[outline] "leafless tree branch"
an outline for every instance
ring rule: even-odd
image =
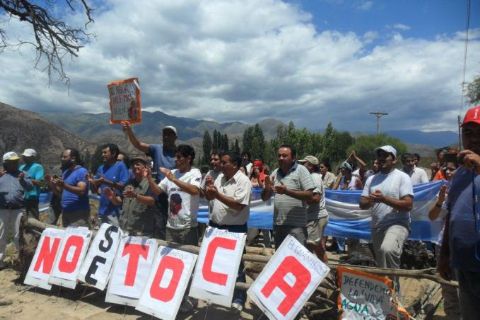
[[[86,0],[64,0],[67,8],[73,12],[79,9],[85,12],[86,21],[84,28],[78,28],[70,26],[60,19],[55,17],[48,5],[53,5],[48,1],[45,2],[45,6],[41,6],[28,0],[0,0],[0,12],[2,9],[11,17],[16,18],[31,25],[35,41],[33,43],[23,41],[19,44],[33,44],[37,53],[35,67],[39,67],[40,64],[45,58],[46,64],[45,70],[48,74],[50,82],[53,73],[58,74],[60,80],[68,84],[70,80],[64,70],[63,59],[68,56],[77,58],[79,49],[88,41],[92,35],[86,32],[86,28],[88,24],[94,21],[92,15],[93,9],[87,4]],[[7,33],[4,29],[0,28],[0,51],[10,45],[7,42]]]

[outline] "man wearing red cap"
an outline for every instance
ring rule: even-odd
[[[447,200],[447,208],[448,212],[438,270],[442,277],[446,279],[451,279],[451,272],[456,270],[459,284],[459,294],[462,316],[463,320],[478,319],[480,312],[480,203],[479,199],[480,193],[480,105],[468,110],[462,124],[462,135],[464,150],[460,152],[458,156],[461,164],[452,179]]]

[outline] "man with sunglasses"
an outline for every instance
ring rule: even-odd
[[[480,203],[479,199],[480,191],[480,105],[467,110],[461,127],[464,150],[458,154],[459,161],[462,165],[457,170],[452,179],[447,200],[447,207],[448,211],[438,270],[441,276],[446,279],[451,279],[452,271],[456,272],[459,284],[459,294],[461,310],[463,320],[478,319],[480,312]]]

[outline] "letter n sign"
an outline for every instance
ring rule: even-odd
[[[28,285],[37,286],[47,290],[51,290],[51,286],[48,282],[49,277],[52,270],[55,259],[60,247],[60,243],[65,233],[65,230],[50,228],[48,228],[43,231],[30,266],[24,281],[24,284]]]
[[[294,319],[314,291],[329,272],[329,268],[310,252],[292,236],[288,236],[251,286],[247,293],[250,297],[270,319]]]

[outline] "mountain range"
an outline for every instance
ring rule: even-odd
[[[120,148],[128,153],[136,152],[122,131],[119,125],[109,125],[109,113],[91,114],[66,113],[50,112],[36,113],[16,108],[0,102],[0,118],[2,122],[0,129],[0,154],[10,150],[21,151],[29,146],[38,150],[42,157],[42,162],[51,167],[58,165],[60,152],[67,147],[74,147],[84,152],[94,153],[97,145],[109,142],[117,143]],[[167,125],[172,125],[177,128],[180,142],[188,143],[194,146],[197,150],[201,150],[202,140],[205,130],[211,131],[216,130],[228,135],[231,141],[235,138],[241,138],[245,129],[252,125],[240,122],[233,122],[219,123],[214,121],[172,116],[159,111],[153,112],[143,111],[141,124],[134,126],[134,131],[139,139],[148,143],[161,143],[162,128]],[[398,138],[408,144],[411,151],[431,155],[434,148],[455,144],[458,140],[457,134],[451,131],[431,132],[424,132],[417,130],[400,130],[398,131],[385,131],[388,135]],[[271,140],[276,134],[278,126],[286,125],[277,119],[266,119],[259,122],[266,138]],[[366,133],[354,133],[355,136]]]

